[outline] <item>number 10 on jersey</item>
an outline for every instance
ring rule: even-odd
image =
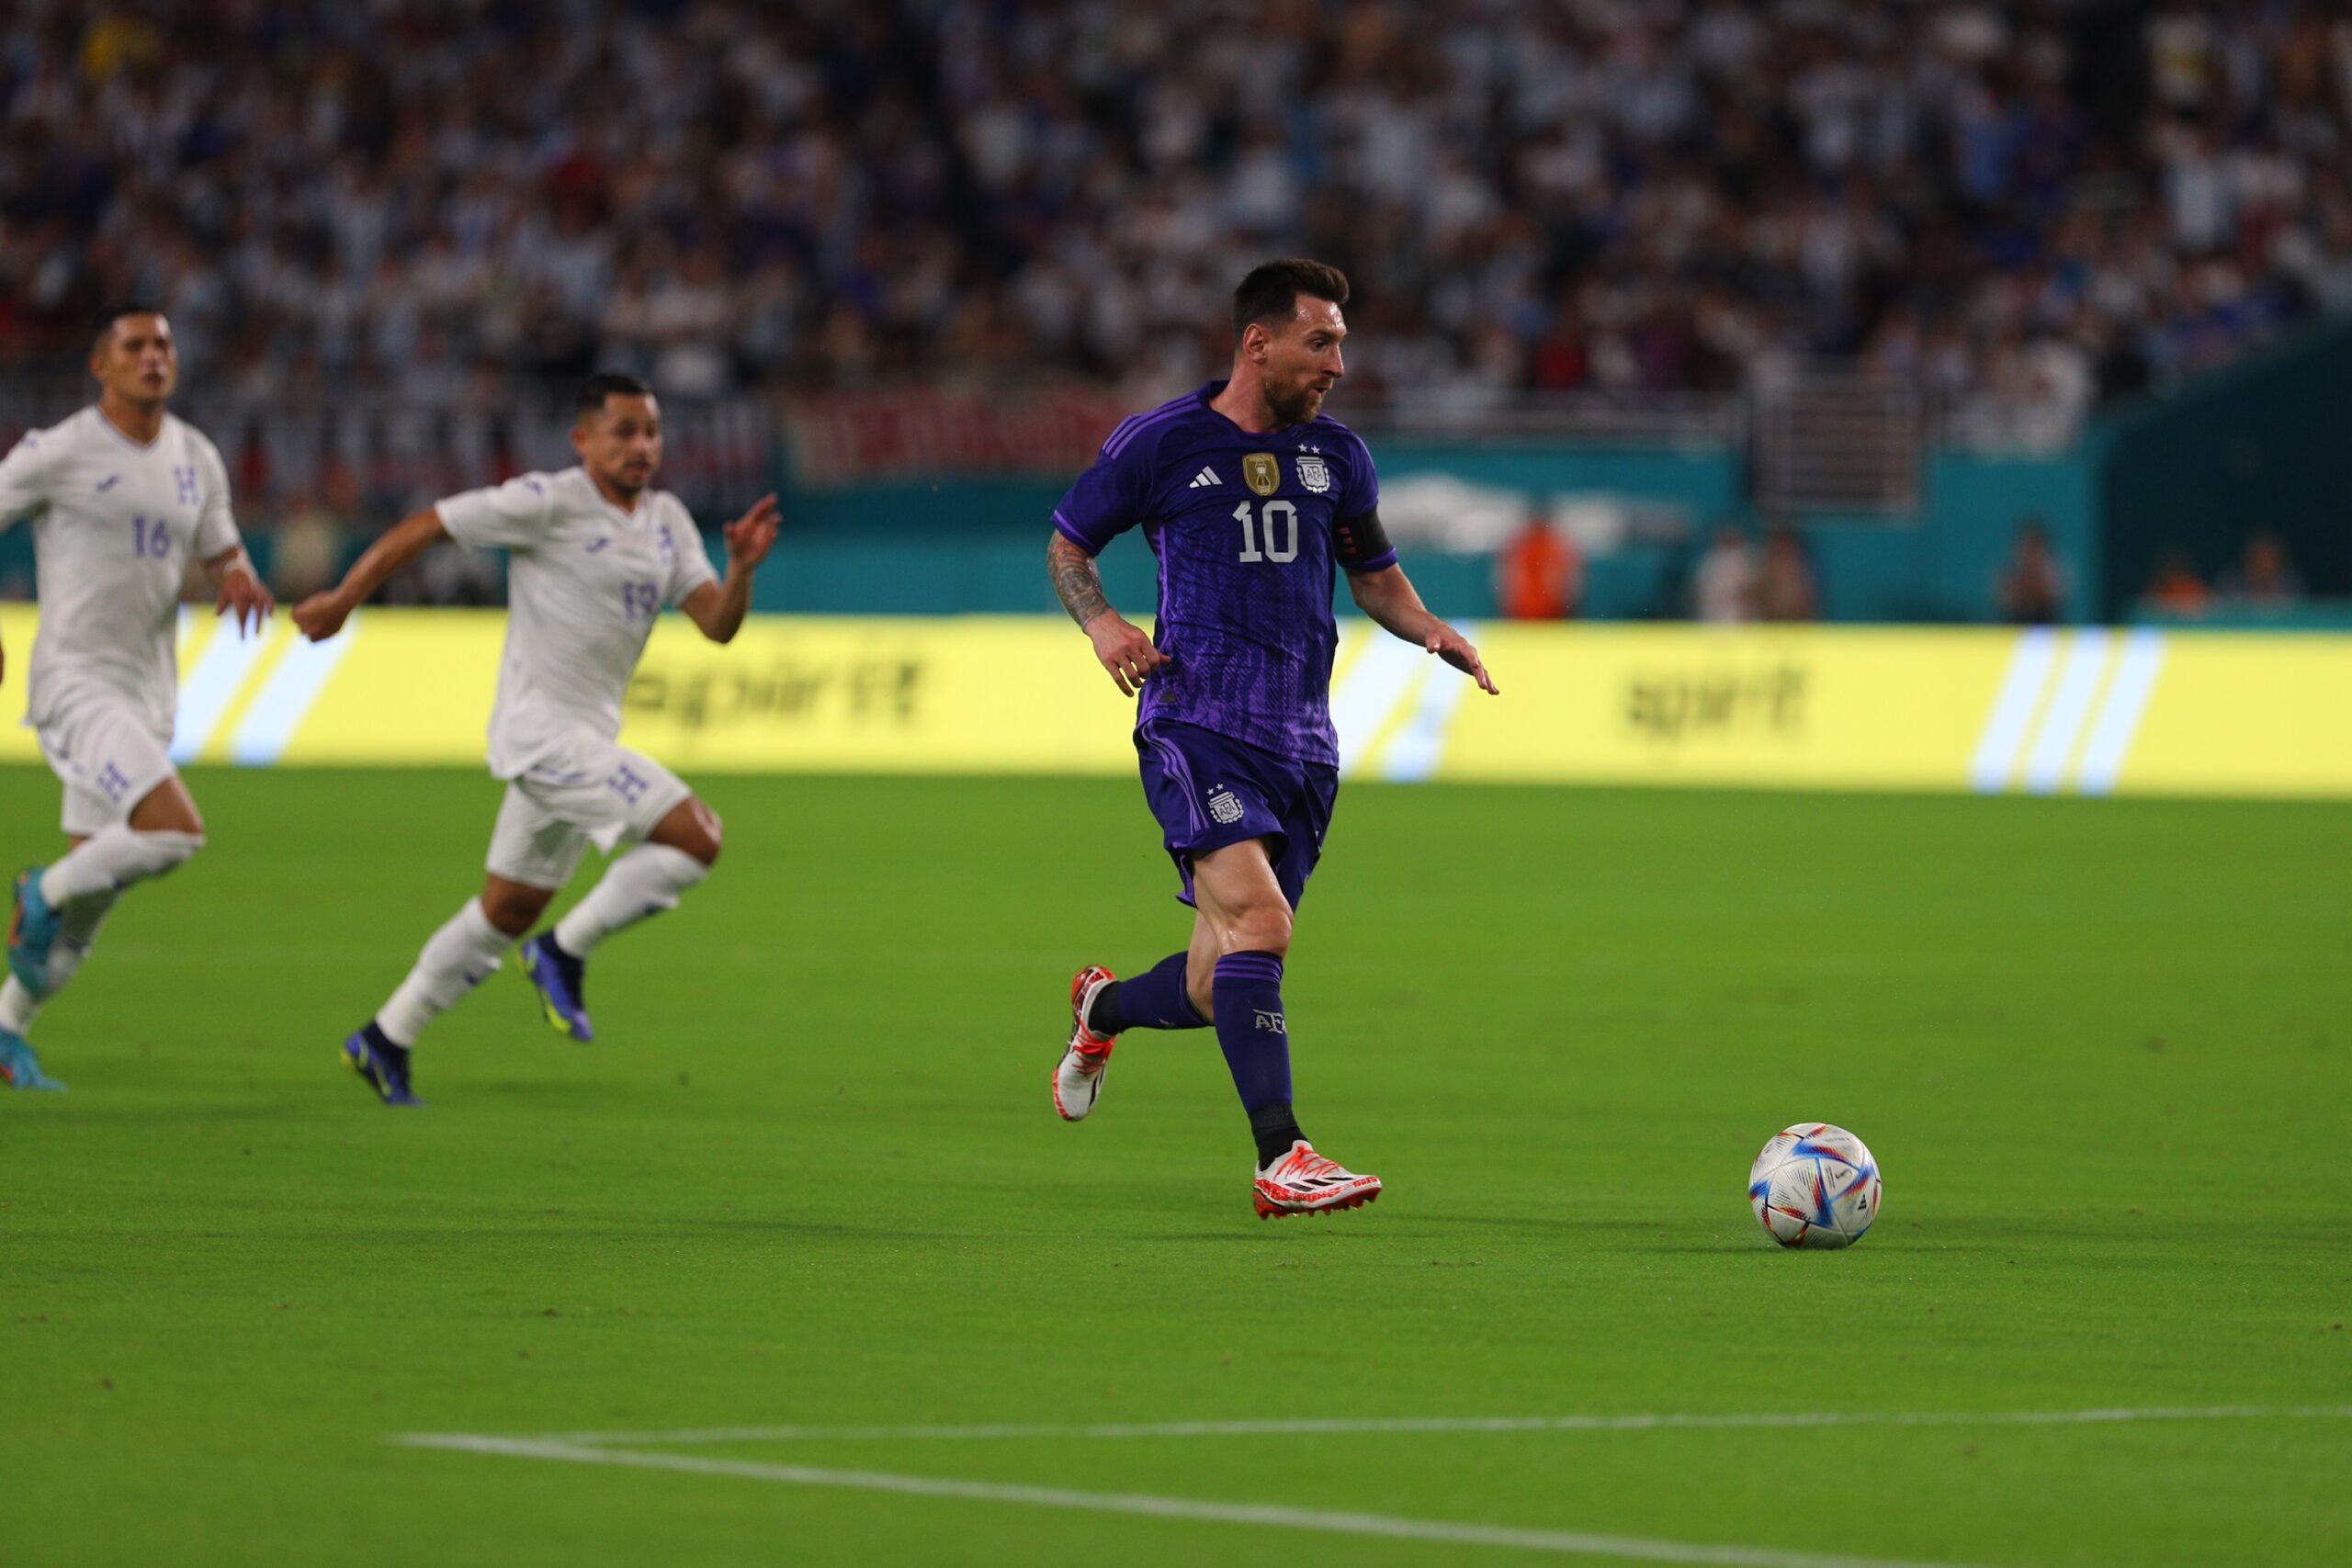
[[[1279,499],[1267,501],[1263,505],[1264,549],[1260,548],[1259,522],[1251,502],[1242,502],[1232,513],[1242,524],[1242,546],[1238,559],[1243,562],[1272,561],[1278,563],[1290,562],[1297,557],[1299,534],[1296,507],[1293,502]]]

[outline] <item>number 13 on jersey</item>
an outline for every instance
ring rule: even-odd
[[[1272,561],[1278,563],[1290,562],[1297,557],[1299,536],[1296,507],[1292,502],[1276,499],[1263,502],[1264,549],[1260,548],[1259,522],[1251,502],[1245,502],[1237,506],[1233,514],[1242,525],[1242,546],[1238,559],[1243,562]]]

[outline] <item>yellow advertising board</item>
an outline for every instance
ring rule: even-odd
[[[1489,699],[1423,653],[1353,618],[1344,624],[1331,694],[1344,770],[1355,777],[2030,793],[2352,796],[2352,636],[2086,629],[1758,628],[1496,625],[1472,628],[1506,694]],[[730,646],[712,646],[675,615],[659,626],[627,697],[624,739],[684,771],[1116,773],[1132,767],[1127,707],[1069,623],[1047,617],[755,617]],[[305,644],[283,620],[246,639],[194,609],[181,623],[182,697],[175,752],[184,760],[252,764],[409,765],[479,763],[505,625],[498,611],[369,610],[327,645]],[[23,662],[37,626],[29,606],[0,610],[10,677],[5,712],[21,714]],[[37,761],[29,732],[0,730],[0,760]]]

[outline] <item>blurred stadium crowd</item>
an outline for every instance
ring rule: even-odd
[[[1349,404],[1470,418],[1520,396],[1594,389],[1631,395],[1727,391],[1772,355],[1847,355],[1930,386],[1986,440],[2064,426],[2100,399],[2234,355],[2289,320],[2352,302],[2352,16],[2342,6],[2274,0],[2131,6],[2061,0],[1470,0],[1430,5],[1198,0],[798,0],[794,4],[474,0],[311,6],[266,0],[16,1],[0,28],[0,354],[74,355],[85,308],[116,294],[163,299],[200,376],[291,399],[380,381],[457,400],[471,378],[632,365],[674,393],[1055,374],[1169,385],[1208,374],[1227,352],[1219,318],[1232,276],[1268,252],[1311,252],[1352,274],[1362,346]]]

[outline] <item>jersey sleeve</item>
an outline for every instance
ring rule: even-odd
[[[203,483],[203,499],[194,532],[195,555],[199,561],[209,561],[241,547],[241,536],[234,519],[227,468],[216,445],[199,434],[193,444]]]
[[[1056,529],[1091,555],[1097,555],[1117,535],[1146,521],[1151,502],[1151,467],[1158,444],[1149,438],[1131,440],[1114,450],[1119,434],[1115,432],[1095,462],[1080,476],[1053,513]]]
[[[718,581],[698,526],[682,504],[672,510],[667,525],[673,547],[671,567],[666,592],[667,601],[673,605],[682,605],[684,599],[702,585]]]
[[[1351,431],[1345,433],[1351,450],[1348,482],[1337,512],[1334,538],[1334,556],[1343,570],[1357,573],[1377,572],[1397,563],[1397,553],[1391,545],[1378,517],[1380,487],[1375,465],[1366,445]]]
[[[53,439],[46,441],[41,432],[26,434],[0,462],[0,531],[40,512],[49,501],[49,474],[55,446]]]
[[[524,475],[500,485],[463,492],[436,502],[435,509],[451,537],[468,548],[528,548],[539,541],[544,533],[552,501],[548,477],[537,473]]]

